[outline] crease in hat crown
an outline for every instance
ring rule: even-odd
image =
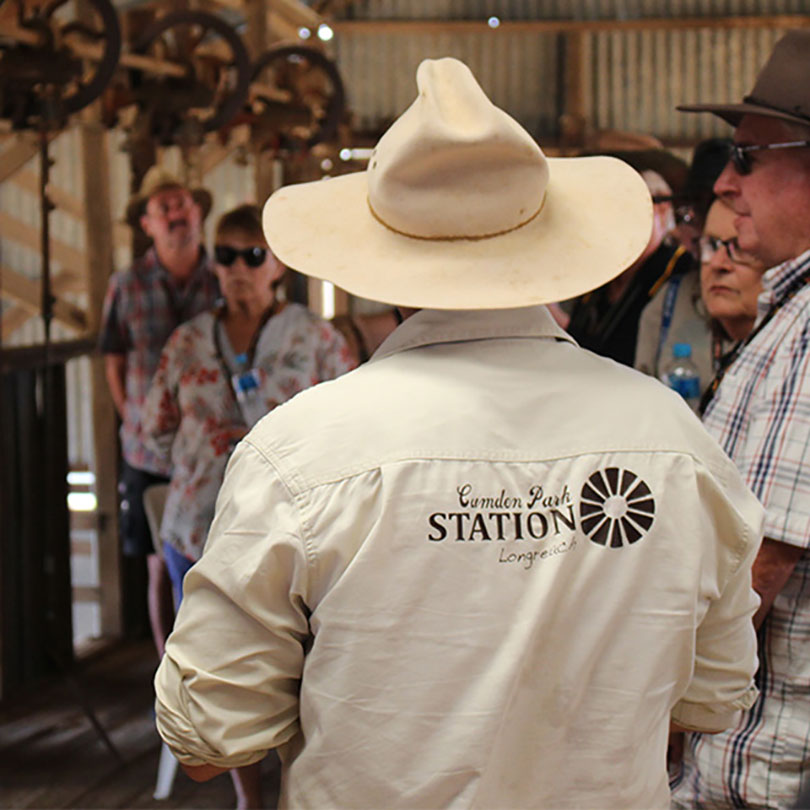
[[[789,32],[777,43],[766,65],[759,75],[751,93],[743,99],[744,103],[770,108],[775,111],[794,116],[810,126],[810,94],[808,90],[810,59],[810,32],[798,30]]]
[[[795,29],[787,32],[774,46],[769,58],[759,72],[751,93],[745,96],[741,103],[707,103],[678,105],[677,109],[686,112],[712,112],[734,126],[738,126],[743,116],[749,114],[777,118],[810,127],[810,29]]]
[[[170,171],[158,165],[154,165],[148,169],[143,178],[139,189],[136,196],[142,199],[147,199],[160,191],[170,188],[178,188],[183,189],[190,188],[181,179]]]
[[[422,61],[417,72],[418,97],[377,143],[367,173],[369,207],[378,221],[399,234],[424,239],[478,239],[507,233],[531,221],[542,208],[550,170],[542,150],[520,124],[489,100],[467,66],[454,58]]]

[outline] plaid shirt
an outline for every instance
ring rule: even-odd
[[[810,547],[810,284],[783,304],[727,372],[704,416],[705,426],[736,463],[748,485],[767,509],[763,536],[801,548]],[[674,792],[676,804],[688,807],[748,807],[793,808],[801,786],[803,771],[810,766],[810,554],[803,554],[788,581],[778,595],[760,633],[759,699],[733,730],[715,736],[690,735],[683,779]],[[810,270],[810,251],[767,272],[763,279],[764,290],[759,299],[759,319],[782,300],[791,284]]]
[[[105,300],[99,346],[103,354],[122,354],[126,356],[126,406],[120,432],[122,453],[127,463],[136,468],[164,475],[170,472],[167,462],[145,446],[141,425],[143,404],[163,348],[169,336],[178,325],[212,306],[218,297],[218,285],[209,259],[203,250],[198,264],[184,288],[179,287],[172,276],[160,263],[153,247],[127,271],[115,273],[110,280]]]

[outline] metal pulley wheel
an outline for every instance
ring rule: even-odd
[[[121,34],[117,13],[109,0],[86,0],[87,19],[75,20],[69,0],[54,0],[31,7],[18,0],[17,32],[9,35],[0,35],[0,118],[9,120],[14,128],[58,129],[64,125],[67,117],[88,105],[100,95],[112,77],[117,66],[121,48]]]
[[[146,28],[135,45],[135,51],[184,68],[182,75],[158,75],[138,70],[131,71],[133,92],[140,106],[151,118],[151,135],[164,145],[179,143],[189,145],[201,142],[204,133],[219,129],[228,123],[242,107],[247,96],[250,79],[250,61],[243,42],[235,30],[219,16],[199,11],[177,11],[165,15]]]
[[[252,76],[252,110],[257,128],[275,129],[282,137],[310,148],[315,144],[336,139],[339,124],[345,112],[345,93],[343,83],[335,63],[317,48],[293,45],[271,48],[258,58],[253,67]]]

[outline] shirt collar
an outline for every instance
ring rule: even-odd
[[[161,263],[154,245],[150,245],[145,255],[148,265],[152,271],[157,273],[173,286],[177,285],[175,278],[165,266]],[[206,249],[200,244],[198,261],[187,281],[190,284],[196,282],[212,271]]]
[[[513,309],[487,310],[436,310],[424,309],[417,312],[396,328],[374,353],[372,361],[406,350],[432,344],[498,338],[537,337],[568,341],[576,346],[575,340],[559,326],[544,305]]]
[[[797,278],[810,269],[810,249],[801,255],[767,270],[763,276],[763,289],[758,299],[758,310],[760,317],[781,300],[785,292]]]

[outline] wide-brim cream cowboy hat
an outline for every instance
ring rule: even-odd
[[[513,119],[490,102],[466,65],[453,58],[422,61],[417,72],[418,97],[378,142],[366,172],[281,188],[268,199],[262,217],[268,243],[279,260],[302,273],[329,281],[358,296],[395,305],[444,309],[512,308],[567,299],[601,286],[632,264],[648,244],[652,225],[652,202],[643,178],[623,161],[604,157],[547,159],[529,134]]]
[[[810,127],[810,30],[791,30],[777,42],[768,60],[759,73],[752,92],[737,104],[711,104],[678,105],[677,109],[686,112],[712,112],[736,127],[744,115],[749,114],[776,118]]]
[[[139,189],[130,199],[127,204],[125,216],[125,221],[133,227],[138,226],[141,217],[145,212],[146,205],[151,196],[166,189],[175,188],[188,189],[193,199],[201,209],[202,219],[206,218],[212,207],[212,195],[205,188],[190,188],[175,175],[171,172],[156,165],[149,168],[144,175]]]

